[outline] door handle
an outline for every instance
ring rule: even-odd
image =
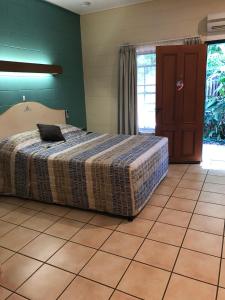
[[[178,92],[182,90],[184,88],[184,84],[183,80],[178,80],[177,79],[176,86]]]

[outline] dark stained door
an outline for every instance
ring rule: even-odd
[[[157,60],[156,115],[156,135],[165,136],[169,138],[169,149],[170,161],[179,163],[184,162],[200,162],[202,158],[202,145],[204,114],[205,84],[206,78],[206,69],[207,45],[194,45],[192,46],[163,46],[157,47]]]

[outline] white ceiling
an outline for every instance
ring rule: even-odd
[[[129,5],[146,2],[153,1],[151,0],[46,0],[46,1],[64,8],[76,13],[81,14],[85,14],[100,11]],[[85,3],[86,2],[91,2],[91,5],[87,6],[81,4]]]

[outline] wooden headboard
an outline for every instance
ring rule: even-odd
[[[0,138],[2,138],[26,131],[36,129],[36,123],[53,124],[66,124],[65,110],[61,110],[53,109],[49,108],[44,105],[37,102],[22,102],[11,107],[7,111],[0,115]]]

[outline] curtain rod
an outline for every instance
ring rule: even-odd
[[[128,43],[124,44],[121,44],[120,47],[129,46],[138,46],[153,45],[157,43],[170,42],[177,41],[185,39],[194,38],[198,38],[202,37],[198,35],[199,36],[195,35],[197,36],[189,36],[177,38],[172,39],[168,39],[153,41],[149,42],[137,43],[132,44]]]

